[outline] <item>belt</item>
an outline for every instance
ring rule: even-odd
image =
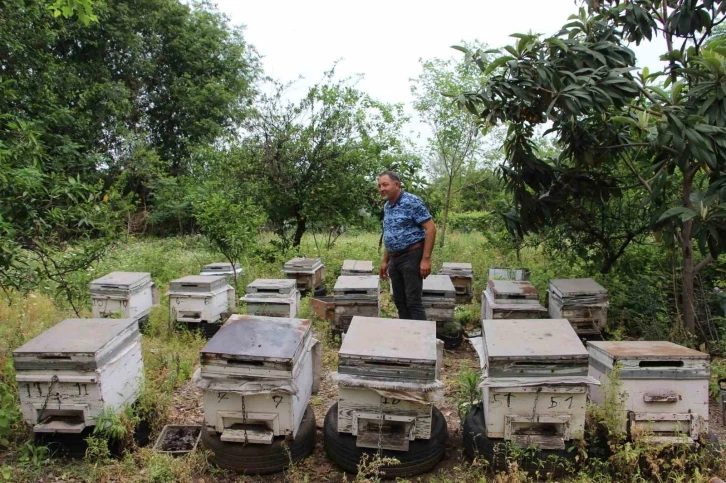
[[[389,256],[394,257],[394,258],[413,251],[424,246],[424,241],[420,241],[410,245],[403,250],[396,252],[388,252]]]

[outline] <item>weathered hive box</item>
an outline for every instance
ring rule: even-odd
[[[333,290],[335,306],[335,320],[333,326],[334,330],[345,332],[354,316],[376,317],[380,316],[380,282],[378,276],[370,275],[366,276],[340,276],[337,280]]]
[[[481,319],[519,319],[542,318],[548,312],[539,304],[539,292],[529,281],[499,280],[490,279],[487,283],[487,288],[482,294]]]
[[[200,352],[201,366],[196,385],[203,389],[204,423],[211,434],[219,433],[221,441],[246,443],[271,444],[274,437],[283,436],[293,439],[297,433],[312,392],[316,392],[320,374],[320,355],[318,343],[312,336],[310,320],[274,317],[260,317],[234,314]]]
[[[246,287],[246,294],[240,300],[247,304],[247,314],[252,315],[274,317],[296,317],[299,310],[301,298],[300,292],[296,289],[296,281],[293,279],[256,279]]]
[[[658,341],[610,341],[606,342],[588,342],[590,375],[601,382],[601,386],[592,388],[591,399],[594,404],[604,405],[607,392],[611,389],[608,376],[619,363],[619,379],[622,385],[620,392],[625,394],[622,421],[624,431],[629,428],[632,436],[638,436],[637,428],[646,433],[648,438],[660,443],[692,442],[708,432],[709,408],[709,386],[710,368],[708,355],[670,342]]]
[[[116,411],[126,404],[133,404],[137,399],[143,379],[143,366],[141,348],[141,337],[136,319],[66,319],[12,352],[23,419],[33,427],[34,432],[80,433],[87,427],[94,426],[99,415],[108,407]]]
[[[302,292],[313,291],[322,284],[325,277],[325,268],[320,258],[308,258],[296,257],[285,263],[284,268],[284,272],[288,278],[297,279],[297,288]]]
[[[447,275],[429,275],[423,282],[422,299],[426,314],[426,319],[442,323],[454,321],[454,311],[456,300],[456,290],[449,276]]]
[[[567,320],[561,319],[529,320],[484,320],[482,324],[483,364],[482,394],[487,436],[511,441],[522,447],[533,445],[545,449],[564,449],[566,440],[583,438],[584,430],[588,384],[598,382],[588,376],[588,358],[587,351]]]
[[[464,263],[444,262],[440,274],[449,276],[456,290],[456,303],[468,303],[472,301],[473,295],[473,279],[474,279],[472,263]]]
[[[528,281],[530,278],[530,270],[525,268],[513,269],[497,267],[495,268],[489,268],[487,280],[501,280],[524,281]]]
[[[223,318],[223,314],[230,313],[236,304],[235,289],[229,285],[225,275],[209,276],[195,275],[197,276],[188,276],[171,281],[168,293],[170,307],[175,321],[187,323],[199,323],[203,322],[210,323],[216,322]]]
[[[578,334],[583,336],[592,335],[599,335],[601,330],[607,325],[607,313],[609,305],[607,298],[607,290],[590,278],[583,279],[557,279],[549,281],[549,313],[552,318],[564,318],[570,321]]]
[[[342,276],[368,275],[373,275],[373,265],[372,261],[352,260],[345,259],[343,263],[341,273]]]
[[[338,413],[338,431],[357,436],[357,447],[380,448],[404,451],[408,450],[409,442],[415,439],[428,439],[431,435],[432,409],[434,402],[442,400],[444,385],[437,379],[440,365],[441,352],[437,348],[435,323],[428,321],[421,321],[358,317],[354,317],[339,352],[338,373],[332,375],[339,388]]]
[[[235,276],[235,274],[239,276],[244,274],[243,268],[236,264],[232,264],[228,262],[218,262],[204,265],[199,275],[208,276],[225,275],[228,281],[233,280]]]
[[[90,283],[90,290],[93,318],[104,318],[118,313],[124,318],[132,318],[138,320],[148,316],[155,303],[156,295],[156,289],[151,279],[150,273],[136,272],[113,272]]]

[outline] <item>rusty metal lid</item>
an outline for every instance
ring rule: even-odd
[[[497,298],[503,296],[514,296],[524,298],[538,299],[540,294],[531,282],[527,281],[499,280],[493,280],[489,279],[487,283],[488,290]]]
[[[233,314],[200,352],[202,356],[209,355],[227,356],[226,358],[238,360],[264,360],[284,362],[295,361],[301,352],[305,342],[311,335],[311,320],[307,319],[256,316]]]
[[[592,350],[598,350],[615,359],[622,360],[655,359],[662,358],[697,359],[710,359],[708,354],[667,341],[593,341],[588,343],[588,347]]]
[[[567,319],[495,319],[482,321],[483,338],[487,355],[490,360],[582,360],[587,361],[589,353]]]

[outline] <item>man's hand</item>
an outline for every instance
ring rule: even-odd
[[[431,272],[431,264],[430,259],[422,259],[420,263],[420,275],[422,279],[425,279]]]
[[[388,266],[389,266],[387,262],[381,262],[380,266],[379,267],[379,275],[380,279],[385,280],[389,278],[388,275]]]

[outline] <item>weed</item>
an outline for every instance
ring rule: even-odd
[[[481,391],[478,386],[480,379],[480,373],[471,369],[466,366],[460,373],[457,379],[456,396],[456,405],[459,417],[463,425],[463,423],[470,410],[476,405],[481,403]]]

